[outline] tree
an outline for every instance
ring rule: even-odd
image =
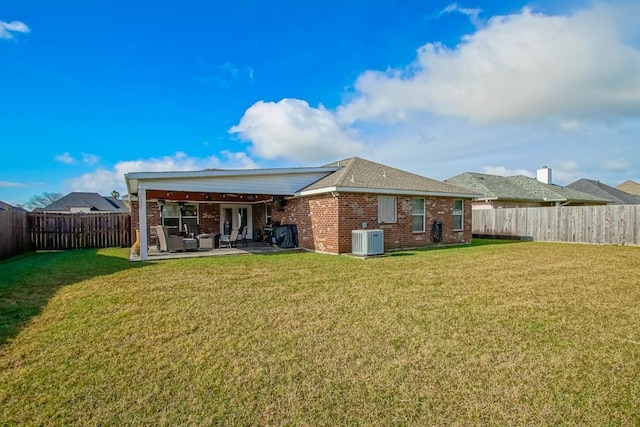
[[[114,190],[113,190],[111,194],[112,197],[117,200],[118,198],[119,200],[120,194],[118,191]]]
[[[28,208],[32,210],[36,208],[43,208],[60,199],[64,196],[60,193],[49,193],[45,192],[40,195],[35,195],[31,197],[25,205]]]

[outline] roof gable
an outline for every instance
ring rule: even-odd
[[[341,168],[299,191],[300,195],[315,194],[332,191],[354,191],[402,194],[400,193],[415,194],[450,195],[460,197],[473,197],[477,195],[471,191],[446,183],[357,157],[353,157],[329,164],[324,167],[338,167]]]

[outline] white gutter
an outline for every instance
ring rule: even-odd
[[[371,193],[380,194],[403,195],[429,196],[442,197],[453,197],[474,199],[482,195],[475,194],[448,192],[439,192],[427,191],[407,190],[395,189],[373,188],[351,187],[340,187],[335,186],[305,191],[300,191],[293,194],[296,196],[307,196],[335,192],[358,193]]]

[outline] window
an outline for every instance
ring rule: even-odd
[[[420,198],[413,198],[412,217],[412,232],[425,232],[425,204],[424,199]]]
[[[380,195],[378,198],[378,223],[396,223],[396,196],[384,196]]]
[[[197,222],[197,218],[198,204],[178,202],[180,203],[165,203],[162,207],[162,224],[171,228],[171,233],[179,233],[184,230],[184,224],[188,224],[195,229]]]
[[[457,199],[453,201],[453,230],[463,230],[463,200]]]

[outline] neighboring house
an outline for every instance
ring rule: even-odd
[[[445,180],[446,182],[482,195],[473,201],[472,209],[483,209],[550,206],[565,205],[577,206],[586,205],[603,205],[611,202],[607,199],[565,187],[551,184],[551,169],[545,167],[538,170],[536,179],[519,175],[509,177],[470,172],[466,172]]]
[[[639,195],[640,197],[640,184],[636,182],[631,180],[627,180],[616,187],[618,189],[634,195]]]
[[[621,190],[602,183],[598,181],[586,179],[581,179],[565,186],[568,188],[576,190],[602,198],[609,199],[614,204],[640,204],[640,196],[631,194]]]
[[[129,212],[123,201],[115,198],[101,195],[97,193],[79,192],[71,192],[58,200],[41,209],[40,211],[56,213],[84,213],[107,212]]]
[[[20,207],[13,206],[7,203],[0,201],[0,211],[26,211],[26,210]]]
[[[210,170],[186,172],[138,172],[125,175],[132,211],[132,224],[134,229],[140,229],[140,240],[147,241],[149,226],[161,224],[183,230],[184,224],[197,225],[200,232],[228,234],[231,229],[247,227],[249,237],[263,233],[273,224],[296,224],[299,247],[323,253],[348,253],[352,251],[352,230],[383,229],[385,250],[428,246],[436,244],[432,240],[432,224],[438,220],[442,223],[441,244],[469,243],[471,239],[471,211],[467,203],[478,194],[462,188],[356,157],[320,167],[285,168],[242,170]],[[141,246],[141,260],[147,257],[146,245]]]

